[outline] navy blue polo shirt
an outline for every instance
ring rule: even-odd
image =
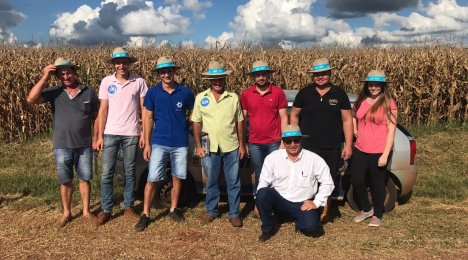
[[[180,84],[176,84],[176,87],[171,94],[164,90],[161,82],[148,90],[144,100],[144,105],[146,109],[153,112],[154,124],[152,138],[152,143],[172,147],[184,147],[188,146],[188,135],[189,127],[187,118],[188,116],[188,111],[192,110],[194,106],[194,95],[188,87]]]

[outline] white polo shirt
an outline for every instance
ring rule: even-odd
[[[326,205],[326,201],[334,189],[334,185],[329,168],[324,160],[318,155],[308,150],[302,149],[298,158],[294,162],[289,158],[285,149],[281,149],[273,152],[267,156],[264,162],[259,181],[257,191],[265,187],[272,187],[285,199],[292,202],[302,202],[311,198],[317,207]]]

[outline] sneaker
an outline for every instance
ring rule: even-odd
[[[367,225],[370,227],[379,227],[381,224],[381,219],[375,216],[372,216],[370,223]]]
[[[179,209],[174,209],[174,211],[173,212],[169,211],[168,216],[170,218],[174,221],[177,222],[184,222],[185,220],[185,219],[182,213]]]
[[[111,213],[102,212],[98,217],[97,217],[95,222],[96,226],[102,225],[109,221],[111,218]]]
[[[200,220],[203,225],[205,225],[210,223],[216,218],[212,216],[207,213],[204,213],[204,214],[200,216]]]
[[[259,236],[259,239],[258,237],[259,242],[263,242],[263,243],[269,240],[269,238],[270,240],[273,234],[273,232],[265,233],[261,232],[263,233]]]
[[[135,226],[135,230],[139,232],[143,231],[147,228],[151,221],[149,217],[144,214],[142,214],[139,219],[139,220]]]
[[[241,227],[243,226],[242,219],[238,216],[236,216],[229,219],[229,220],[232,226],[235,227]]]
[[[136,221],[140,219],[140,216],[136,213],[135,212],[133,209],[134,208],[129,207],[131,208],[126,208],[124,211],[124,216]]]
[[[361,211],[360,212],[354,219],[354,222],[361,222],[367,219],[368,218],[373,216],[374,212],[374,210],[372,209],[367,212]]]

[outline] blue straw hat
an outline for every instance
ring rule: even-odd
[[[388,81],[384,71],[382,70],[371,70],[368,74],[365,80],[361,80],[361,82],[378,82],[387,83],[392,81]]]
[[[63,58],[60,57],[55,60],[54,65],[58,68],[62,68],[67,67],[72,68],[76,70],[80,69],[80,67]]]
[[[251,74],[253,74],[257,72],[274,72],[277,70],[272,70],[265,61],[261,60],[258,60],[254,62],[252,66],[252,70],[248,73]]]
[[[160,69],[169,68],[180,69],[180,67],[176,65],[170,57],[166,56],[161,56],[157,61],[157,63],[154,69],[153,68],[153,72],[158,72],[156,71]]]
[[[315,59],[312,66],[308,72],[310,73],[314,73],[319,72],[326,71],[334,69],[335,68],[330,66],[328,58],[318,58],[320,59]]]
[[[221,63],[216,61],[211,61],[209,62],[208,71],[201,74],[203,75],[202,79],[209,79],[224,78],[228,76],[232,71],[230,70],[226,70],[224,64]]]
[[[137,61],[137,59],[129,54],[127,50],[122,47],[118,47],[113,50],[113,52],[110,59],[107,60],[107,62],[112,64],[114,59],[119,58],[125,58],[129,59],[130,63],[133,63]]]

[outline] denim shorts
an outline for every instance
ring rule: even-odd
[[[54,149],[54,153],[55,157],[57,175],[59,184],[67,183],[73,180],[73,168],[75,168],[76,173],[79,179],[83,181],[89,181],[93,178],[92,173],[93,155],[91,147],[87,147],[85,148],[61,149]]]
[[[149,165],[149,169],[147,181],[152,182],[160,181],[165,179],[166,171],[167,161],[170,160],[171,168],[171,175],[180,179],[186,179],[187,171],[187,163],[188,147],[171,147],[155,144],[153,144],[151,153]]]

